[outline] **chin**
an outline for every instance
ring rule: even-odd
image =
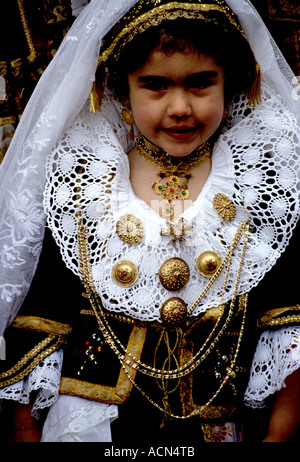
[[[161,149],[162,148],[163,149],[171,155],[175,157],[184,157],[192,153],[196,149],[203,143],[201,139],[197,141],[193,140],[193,142],[185,143],[181,142],[181,144],[179,141],[174,143],[162,143]]]
[[[188,147],[184,148],[172,147],[171,146],[166,149],[163,147],[164,150],[174,157],[184,157],[192,153],[198,146],[198,145],[196,146]]]

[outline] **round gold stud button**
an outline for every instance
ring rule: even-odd
[[[161,266],[159,270],[159,277],[160,281],[164,288],[171,291],[178,291],[182,289],[187,283],[189,279],[190,275],[189,268],[187,264],[183,259],[176,257],[166,260]]]
[[[121,260],[114,265],[112,271],[112,277],[113,279],[119,286],[126,287],[133,285],[136,281],[138,277],[138,270],[135,264],[128,260]]]
[[[211,277],[216,272],[220,265],[222,261],[222,260],[218,253],[217,253],[213,251],[204,251],[197,257],[196,262],[196,267],[199,273],[203,276],[207,277]]]
[[[187,315],[187,306],[185,302],[181,298],[177,297],[173,297],[166,300],[163,304],[160,310],[160,314],[161,320],[164,325],[172,327],[173,326],[177,326],[181,324],[186,319]]]

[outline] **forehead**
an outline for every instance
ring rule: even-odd
[[[164,52],[155,50],[156,51],[151,52],[146,62],[132,74],[139,77],[149,75],[158,76],[162,76],[176,81],[183,79],[189,75],[196,74],[203,72],[213,72],[218,76],[223,77],[224,73],[222,68],[212,56],[193,51],[187,52],[175,52],[167,56]]]

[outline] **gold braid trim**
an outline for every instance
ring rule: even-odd
[[[41,361],[59,348],[65,341],[64,337],[59,337],[57,340],[54,335],[50,335],[38,344],[18,361],[15,366],[14,366],[9,370],[0,374],[0,387],[2,388],[17,382],[22,379],[30,373],[38,364]],[[51,346],[47,346],[55,340],[56,340]],[[25,365],[30,362],[30,363],[26,368]],[[5,378],[11,376],[14,376],[7,379]]]
[[[257,324],[258,328],[273,327],[277,327],[296,323],[300,323],[300,305],[298,304],[293,306],[274,309],[263,312],[258,319]],[[291,314],[285,314],[289,312]]]
[[[61,378],[60,393],[64,394],[73,395],[102,402],[117,404],[123,403],[130,395],[133,385],[133,384],[122,366],[115,386],[111,386],[88,382],[74,378],[64,376]],[[137,324],[139,325],[134,325],[129,337],[127,347],[127,354],[131,353],[138,358],[141,357],[146,337],[147,329],[146,324]],[[137,371],[129,367],[130,373],[130,377],[134,379]]]
[[[27,58],[29,62],[30,63],[34,62],[36,58],[36,52],[33,41],[31,36],[30,31],[25,13],[23,2],[23,0],[17,0],[17,2],[20,14],[23,27],[27,43],[30,53],[28,57]]]
[[[14,383],[20,380],[30,373],[38,363],[50,354],[58,349],[65,341],[65,337],[71,332],[72,328],[69,324],[65,324],[36,316],[26,316],[18,315],[10,326],[13,328],[39,332],[44,332],[49,335],[28,352],[10,369],[0,374],[0,386],[3,387]]]
[[[70,325],[43,318],[34,316],[26,316],[18,315],[12,323],[12,327],[20,329],[28,330],[39,331],[55,335],[67,335],[71,332],[72,328]]]
[[[135,13],[139,15],[126,25],[118,34],[108,48],[103,51],[99,56],[98,65],[107,60],[109,56],[113,54],[119,43],[123,38],[122,47],[126,45],[131,39],[139,33],[143,32],[152,26],[156,26],[166,19],[170,20],[180,18],[189,18],[202,19],[208,21],[210,20],[203,13],[216,12],[224,14],[229,21],[241,34],[246,41],[247,39],[241,27],[237,22],[232,14],[230,14],[230,10],[219,5],[209,4],[183,3],[181,2],[173,2],[155,7],[141,15],[138,7]],[[114,55],[114,59],[118,56],[119,52]]]
[[[1,127],[5,125],[10,125],[10,124],[12,125],[16,123],[17,119],[15,116],[9,116],[5,117],[1,117],[0,120],[0,127]]]

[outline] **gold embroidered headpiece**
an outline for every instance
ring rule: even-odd
[[[180,1],[164,0],[139,0],[119,21],[102,40],[101,48],[98,65],[104,71],[105,63],[110,59],[118,60],[120,54],[125,46],[137,35],[145,31],[154,26],[159,26],[163,21],[181,18],[201,20],[211,24],[221,25],[224,31],[235,32],[240,39],[246,43],[249,51],[249,83],[246,93],[249,99],[249,103],[253,105],[260,102],[260,68],[252,51],[249,43],[237,17],[223,0],[184,0]],[[95,111],[100,108],[102,100],[101,81],[100,85],[95,82],[94,90],[95,94],[93,98],[93,90],[91,97],[91,110]]]

